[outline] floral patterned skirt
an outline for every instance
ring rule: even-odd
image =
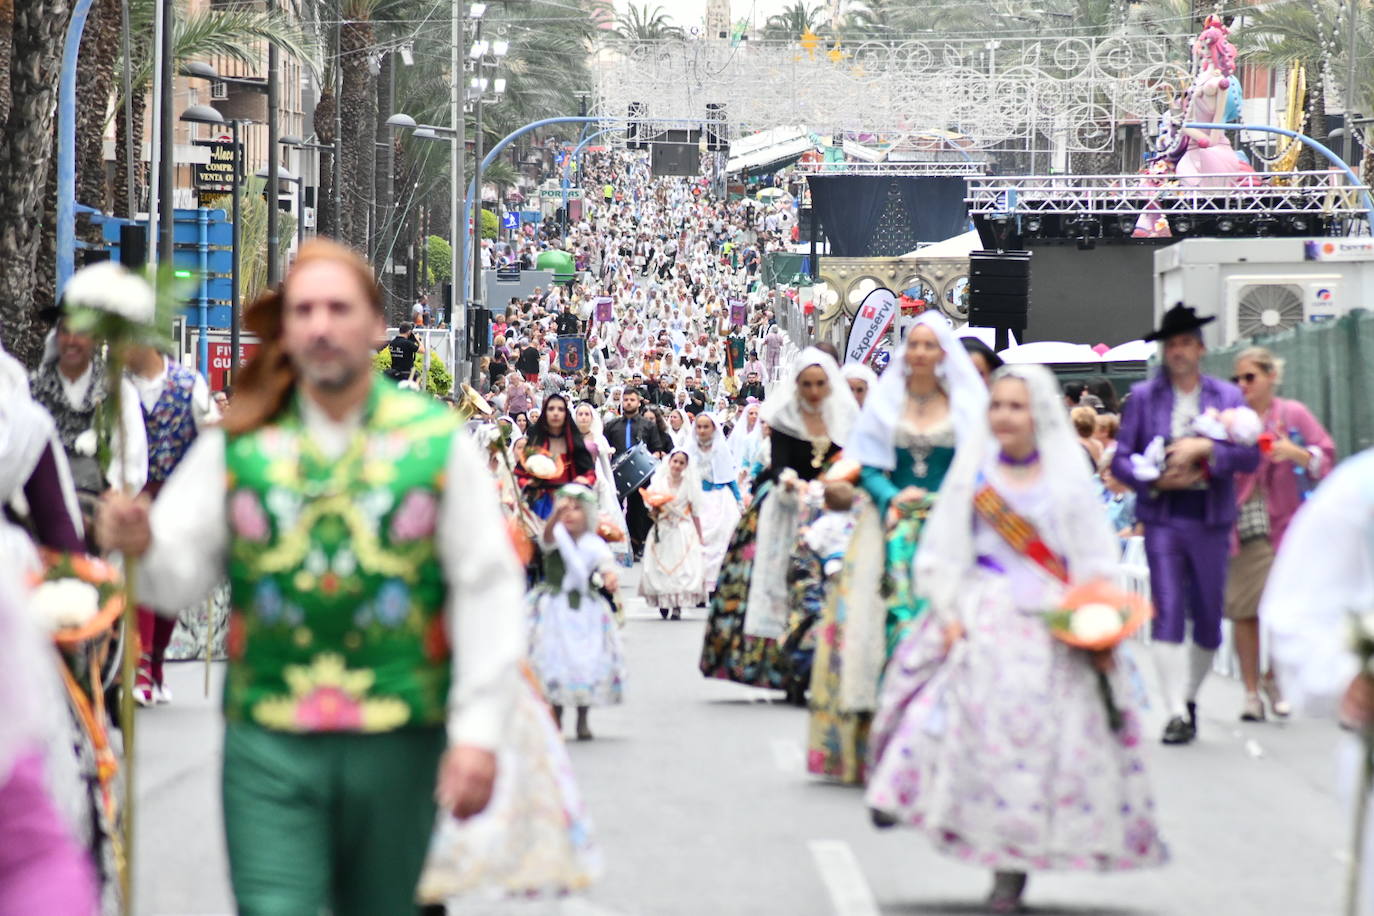
[[[757,545],[756,538],[760,508],[772,484],[765,483],[756,491],[754,500],[737,525],[726,552],[717,586],[711,597],[709,619],[699,666],[703,676],[733,681],[749,686],[784,689],[787,667],[781,644],[776,640],[745,635],[743,629],[752,568]]]
[[[990,573],[972,578],[962,597],[966,635],[946,656],[939,620],[928,615],[917,623],[886,670],[871,736],[867,805],[928,834],[940,851],[982,868],[1020,871],[1058,869],[1109,871],[1157,866],[1166,861],[1167,851],[1156,826],[1154,805],[1143,761],[1140,719],[1124,700],[1128,696],[1120,673],[1112,678],[1126,724],[1119,733],[1110,731],[1094,671],[1086,655],[1054,640],[1039,613],[1017,610],[1002,576]]]
[[[827,595],[819,622],[816,627],[816,645],[810,685],[810,710],[807,767],[809,772],[846,784],[861,784],[865,779],[868,734],[872,718],[871,712],[844,712],[840,705],[841,666],[844,628],[839,616],[843,596],[836,587]]]

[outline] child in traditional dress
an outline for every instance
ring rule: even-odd
[[[826,484],[824,490],[824,512],[803,531],[803,542],[821,558],[823,581],[838,573],[843,565],[844,555],[854,528],[853,506],[855,499],[855,486],[847,481],[833,481]]]
[[[613,594],[618,586],[615,560],[608,545],[595,531],[591,522],[596,516],[596,496],[590,488],[571,483],[559,489],[555,505],[542,533],[541,546],[545,552],[545,580],[530,591],[530,660],[561,730],[563,706],[577,706],[577,738],[588,741],[593,737],[588,724],[588,707],[621,703],[625,668],[621,643],[611,604],[601,592],[602,586]]]

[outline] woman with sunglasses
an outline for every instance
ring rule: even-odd
[[[1331,436],[1301,402],[1275,396],[1282,376],[1282,361],[1264,347],[1251,347],[1236,355],[1234,382],[1239,386],[1248,406],[1261,418],[1264,431],[1260,439],[1261,461],[1255,472],[1236,474],[1235,493],[1239,512],[1235,528],[1226,590],[1225,615],[1231,622],[1245,690],[1241,721],[1264,721],[1266,713],[1261,690],[1275,716],[1286,717],[1290,710],[1270,669],[1261,680],[1259,604],[1274,556],[1292,519],[1308,493],[1335,463],[1335,449]]]

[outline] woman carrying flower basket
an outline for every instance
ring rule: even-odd
[[[870,739],[871,773],[866,799],[878,823],[920,827],[948,855],[996,871],[990,904],[996,912],[1016,912],[1030,870],[1054,869],[1109,871],[1161,865],[1167,855],[1156,826],[1140,745],[1140,724],[1115,671],[1111,649],[1143,616],[1122,614],[1110,597],[1090,603],[1081,622],[1066,599],[1070,581],[1102,589],[1116,567],[1119,549],[1093,490],[1050,372],[1036,366],[1013,366],[994,375],[987,425],[973,431],[956,457],[925,531],[916,560],[916,590],[931,605],[888,665]]]

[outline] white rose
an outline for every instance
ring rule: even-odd
[[[84,267],[72,275],[63,292],[63,301],[70,305],[103,311],[118,315],[133,323],[151,324],[155,316],[155,295],[151,286],[141,277],[113,261],[103,261]]]
[[[60,629],[80,626],[95,616],[99,608],[99,593],[95,587],[83,581],[69,578],[44,583],[35,590],[32,597],[33,607],[40,621],[51,630],[55,631]]]
[[[1124,623],[1121,613],[1113,606],[1099,602],[1084,605],[1073,612],[1070,618],[1069,629],[1076,638],[1085,642],[1096,642],[1119,632],[1123,627]]]
[[[78,455],[90,457],[96,454],[98,446],[98,442],[97,435],[92,427],[79,434],[74,441],[73,445],[73,449]]]

